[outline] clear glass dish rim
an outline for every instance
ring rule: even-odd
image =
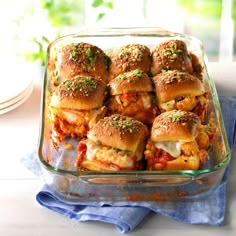
[[[187,177],[198,178],[204,175],[210,174],[219,170],[226,167],[230,161],[231,155],[221,110],[218,96],[215,84],[208,74],[207,68],[206,64],[208,63],[203,46],[200,40],[193,36],[181,33],[177,33],[168,31],[164,29],[157,27],[128,27],[126,28],[98,28],[94,29],[88,28],[84,28],[76,33],[63,36],[51,42],[48,46],[47,52],[47,56],[49,55],[49,51],[50,45],[55,44],[60,41],[67,37],[75,38],[80,37],[109,37],[130,36],[139,37],[143,36],[148,37],[152,37],[156,36],[163,37],[182,37],[191,40],[196,41],[199,45],[203,53],[204,60],[206,72],[209,79],[209,82],[213,92],[213,100],[215,108],[218,112],[218,121],[222,132],[223,138],[225,145],[226,154],[224,159],[219,163],[211,168],[199,170],[180,170],[170,171],[162,170],[158,171],[154,170],[128,171],[121,171],[117,172],[113,171],[91,171],[87,170],[85,171],[79,170],[75,171],[71,171],[58,168],[52,166],[45,161],[42,154],[42,149],[44,136],[43,135],[44,130],[45,104],[46,91],[47,79],[47,71],[46,67],[43,81],[42,93],[41,98],[40,126],[38,148],[38,158],[41,165],[48,170],[55,173],[64,175],[83,176],[95,175],[99,176],[103,175],[122,176],[134,176],[138,177],[149,176],[155,176],[155,177],[167,175],[169,177]]]

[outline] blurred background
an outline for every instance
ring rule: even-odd
[[[176,32],[189,34],[198,38],[202,41],[206,52],[208,56],[209,61],[222,61],[224,62],[236,60],[236,0],[162,0],[20,0],[0,0],[0,15],[1,33],[0,58],[9,58],[13,56],[21,57],[28,61],[40,63],[43,66],[45,62],[46,49],[49,42],[60,36],[72,33],[76,33],[82,27],[119,27],[142,26],[160,27]]]

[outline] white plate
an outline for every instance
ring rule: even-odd
[[[0,58],[1,71],[0,80],[0,110],[4,107],[8,106],[16,102],[17,98],[20,97],[27,91],[31,84],[33,80],[34,76],[32,71],[29,67],[29,64],[27,63],[23,60],[15,58]]]
[[[33,82],[32,82],[25,91],[20,94],[19,96],[15,97],[12,99],[7,101],[7,102],[0,104],[0,115],[4,114],[15,109],[21,105],[28,99],[32,92],[33,88]]]

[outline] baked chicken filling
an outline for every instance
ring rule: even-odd
[[[103,117],[106,111],[106,107],[104,105],[103,107],[95,109],[87,110],[74,110],[63,108],[58,109],[53,107],[51,107],[50,119],[52,120],[53,124],[53,129],[57,137],[53,137],[60,141],[67,136],[71,136],[73,138],[80,138],[85,136],[90,128],[99,120]]]
[[[76,165],[81,168],[83,168],[91,170],[95,170],[94,167],[96,164],[96,170],[135,170],[143,168],[141,158],[142,160],[142,152],[139,150],[142,150],[143,144],[141,143],[135,152],[128,151],[102,145],[98,142],[93,141],[88,139],[85,139],[80,142],[77,149],[78,153]]]
[[[153,120],[156,116],[158,111],[157,105],[155,103],[154,95],[150,93],[146,92],[134,92],[130,93],[125,94],[112,96],[109,101],[108,108],[111,114],[112,113],[117,113],[125,115],[130,116],[137,119],[146,124],[151,124]]]
[[[185,169],[185,163],[187,168],[191,167],[194,171],[195,170],[199,169],[200,165],[204,164],[208,158],[208,154],[207,150],[209,146],[209,139],[208,135],[204,132],[200,132],[196,140],[189,142],[173,142],[169,141],[159,142],[153,142],[149,140],[146,146],[146,149],[144,153],[147,164],[147,169],[152,170],[160,170],[176,168],[177,169]]]
[[[178,110],[189,111],[193,112],[200,117],[201,120],[204,120],[206,109],[207,111],[208,103],[208,93],[203,94],[205,95],[197,96],[191,96],[181,97],[177,99],[174,99],[164,103],[160,104],[159,106],[162,112],[176,109]]]

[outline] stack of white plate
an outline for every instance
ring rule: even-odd
[[[5,60],[4,61],[0,60],[1,69],[0,82],[0,115],[10,111],[18,107],[22,104],[28,99],[32,92],[33,88],[33,75],[27,72],[29,72],[25,64],[18,60],[13,61]],[[10,64],[6,64],[9,63],[10,61]]]

